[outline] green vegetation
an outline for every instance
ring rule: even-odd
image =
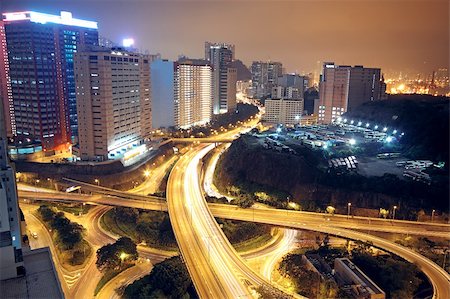
[[[365,252],[357,252],[352,255],[353,262],[367,275],[385,291],[387,298],[412,298],[422,281],[418,276],[420,272],[415,265],[398,258],[388,255],[373,256]]]
[[[210,136],[212,130],[228,129],[230,124],[236,124],[239,122],[243,122],[247,120],[258,113],[258,108],[252,105],[239,103],[237,105],[236,111],[232,111],[222,114],[217,115],[213,115],[213,118],[210,123],[206,126],[201,126],[193,127],[187,130],[180,130],[173,133],[174,137],[188,137],[192,136],[199,137],[205,137]]]
[[[132,284],[126,287],[123,297],[128,299],[141,298],[169,298],[173,299],[184,298],[199,298],[196,294],[190,277],[186,267],[179,256],[178,256],[167,259],[160,263],[156,264],[150,274],[136,281]]]
[[[216,218],[216,220],[219,224],[227,238],[236,250],[241,251],[246,251],[251,249],[260,247],[267,243],[272,237],[271,234],[271,227],[268,225],[254,223],[250,222],[226,220],[220,218]]]
[[[42,205],[37,209],[39,218],[48,226],[53,230],[52,236],[54,239],[56,246],[65,260],[69,262],[72,265],[82,265],[91,252],[91,249],[88,243],[83,238],[84,228],[80,224],[72,222],[67,218],[65,217],[63,212],[56,212],[53,208],[46,205]]]
[[[144,242],[148,245],[157,248],[175,250],[177,249],[177,243],[169,219],[168,214],[164,212],[154,211],[141,211],[137,209],[131,208],[116,207],[105,214],[101,219],[101,224],[103,228],[112,232],[118,235],[130,237],[134,242],[139,243]]]
[[[429,159],[435,161],[445,161],[448,169],[449,157],[449,99],[445,97],[438,97],[423,95],[390,95],[388,100],[367,102],[345,114],[345,117],[375,123],[399,130],[406,133],[401,142],[404,154],[413,159]]]
[[[396,175],[388,174],[381,176],[368,178],[356,173],[337,175],[331,172],[326,172],[322,164],[326,159],[315,156],[313,150],[306,154],[306,149],[302,149],[295,155],[266,150],[260,145],[257,138],[252,136],[244,136],[233,142],[228,150],[220,157],[214,176],[214,183],[221,192],[233,194],[237,194],[237,203],[244,207],[250,206],[252,201],[261,200],[255,197],[255,192],[266,192],[272,200],[263,202],[282,209],[287,206],[287,196],[291,196],[291,201],[300,205],[301,209],[309,211],[322,211],[330,204],[336,207],[344,206],[350,201],[356,207],[378,209],[396,205],[401,206],[396,215],[398,219],[416,220],[418,211],[422,209],[436,209],[448,213],[448,179],[436,180],[430,185],[400,179]]]
[[[118,274],[128,268],[134,265],[134,262],[138,259],[138,254],[136,245],[130,238],[126,237],[120,237],[115,243],[109,244],[102,247],[97,251],[97,258],[96,265],[99,270],[104,273],[101,279],[97,285],[95,291],[95,296],[106,283]]]
[[[137,248],[135,243],[131,239],[127,237],[121,237],[114,243],[105,245],[97,250],[97,258],[96,265],[99,270],[105,272],[109,270],[118,269],[122,268],[126,264],[132,263],[137,260],[138,256]]]
[[[105,285],[112,279],[122,272],[129,268],[133,266],[132,264],[127,264],[120,268],[116,269],[110,270],[104,273],[104,274],[99,281],[94,291],[94,296],[96,296]]]
[[[406,238],[398,238],[395,242],[409,248],[413,249],[442,267],[450,274],[450,263],[448,262],[449,248],[450,241],[443,239],[430,239],[426,237],[407,236]]]
[[[334,281],[329,279],[322,281],[318,273],[308,269],[306,263],[302,258],[301,254],[291,254],[284,256],[279,266],[278,270],[283,276],[288,277],[293,281],[294,287],[298,294],[311,298],[338,298],[338,286]]]

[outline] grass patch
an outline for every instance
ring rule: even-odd
[[[100,224],[104,229],[117,235],[130,237],[136,244],[138,244],[144,241],[148,246],[155,248],[166,250],[177,251],[178,247],[173,233],[167,213],[158,211],[135,211],[138,215],[134,223],[131,218],[122,216],[123,217],[118,216],[117,211],[123,208],[114,208],[103,215],[100,220]]]
[[[244,252],[261,247],[268,243],[272,238],[272,234],[265,233],[265,234],[258,236],[240,243],[233,244],[233,247],[239,252]]]
[[[133,241],[137,240],[136,232],[134,228],[133,229],[132,224],[123,223],[119,223],[114,215],[114,211],[110,210],[104,214],[101,218],[100,220],[100,224],[102,228],[113,233],[114,234],[121,236],[126,236],[130,237]]]
[[[99,292],[109,281],[122,272],[127,269],[135,265],[131,264],[128,264],[122,268],[105,272],[105,273],[100,280],[97,285],[94,292],[94,296],[96,296]]]

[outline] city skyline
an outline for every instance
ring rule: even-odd
[[[274,3],[270,2],[236,1],[229,2],[215,1],[211,3],[186,1],[150,2],[133,1],[125,7],[120,0],[104,9],[106,1],[97,0],[85,4],[59,0],[58,5],[45,0],[35,4],[31,1],[5,1],[2,11],[34,10],[51,13],[67,10],[80,17],[99,22],[99,34],[117,42],[129,37],[134,38],[137,48],[154,53],[161,53],[164,58],[175,59],[182,54],[192,58],[202,58],[204,41],[225,42],[236,45],[236,58],[241,60],[248,66],[255,60],[281,61],[287,72],[319,72],[324,61],[334,61],[339,64],[364,65],[371,67],[381,67],[385,73],[429,73],[439,68],[448,67],[448,3],[444,1],[392,1],[360,3],[353,1],[306,1]],[[171,21],[166,23],[168,15]]]

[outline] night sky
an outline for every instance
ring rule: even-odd
[[[138,0],[120,1],[116,0],[64,1],[21,1],[1,0],[3,11],[31,10],[59,14],[60,9],[71,11],[75,17],[98,21],[100,34],[114,41],[119,41],[127,37],[133,37],[138,48],[154,53],[161,53],[164,58],[175,59],[181,54],[194,58],[202,58],[204,54],[204,41],[222,41],[236,44],[236,57],[248,65],[254,60],[266,60],[281,61],[288,72],[311,72],[318,69],[319,61],[334,61],[339,64],[362,65],[381,68],[386,72],[417,72],[428,73],[440,67],[449,67],[449,0],[439,0],[405,1],[401,0],[317,1],[196,1],[152,1]]]

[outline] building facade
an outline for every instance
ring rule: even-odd
[[[213,108],[213,114],[218,114],[225,113],[235,108],[236,96],[237,69],[230,67],[233,60],[234,52],[234,45],[232,45],[221,43],[215,43],[205,42],[205,59],[210,62],[213,69]]]
[[[271,95],[272,89],[277,83],[279,78],[283,73],[282,66],[281,62],[275,62],[267,61],[269,62],[258,61],[254,61],[251,66],[252,80],[252,88],[254,93],[254,97],[259,98],[267,97]]]
[[[5,29],[3,20],[0,20],[0,97],[3,102],[6,123],[5,121],[7,136],[12,137],[10,136],[16,135],[16,131],[14,113],[14,105],[12,95],[11,83],[9,73],[9,64],[6,37]]]
[[[177,127],[185,129],[193,126],[207,124],[211,119],[212,113],[212,86],[213,82],[212,67],[208,61],[195,59],[181,59],[174,63],[174,120]]]
[[[263,121],[272,124],[294,125],[300,123],[301,117],[303,113],[303,99],[267,99],[265,102],[265,113],[263,116]]]
[[[322,75],[319,87],[319,99],[318,114],[319,122],[324,123],[330,123],[344,113],[351,110],[365,102],[379,100],[381,96],[381,70],[377,68],[365,68],[362,66],[338,66],[333,63],[324,63]]]
[[[5,119],[3,111],[3,103],[0,103],[0,280],[3,280],[25,275],[22,251],[22,243],[20,224],[18,201],[15,174],[13,169],[9,164],[7,153],[7,148],[8,140],[6,134],[6,130]]]
[[[77,119],[77,111],[73,59],[74,53],[86,45],[97,45],[98,41],[97,23],[73,18],[71,13],[62,11],[60,15],[52,15],[29,11],[25,12],[3,13],[3,19],[5,30],[9,64],[9,74],[12,93],[13,110],[8,120],[13,131],[15,125],[15,134],[28,136],[41,141],[44,149],[52,149],[75,139],[78,130]]]
[[[119,48],[110,49],[101,47],[93,47],[75,54],[75,74],[78,118],[79,124],[79,155],[82,160],[93,160],[100,161],[111,159],[123,158],[127,152],[144,144],[150,138],[152,120],[150,78],[150,61],[147,55],[125,51]]]
[[[152,127],[156,129],[161,128],[166,128],[175,126],[175,120],[174,115],[175,111],[174,102],[174,63],[173,61],[157,59],[151,63],[151,79],[152,101]]]

